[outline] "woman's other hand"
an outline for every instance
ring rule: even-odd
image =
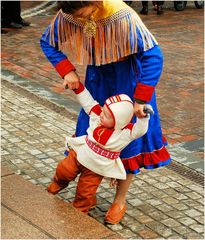
[[[78,89],[79,87],[80,79],[78,75],[75,71],[72,71],[70,72],[64,76],[64,80],[63,85],[65,89],[69,88],[71,90]]]
[[[146,113],[144,112],[144,108],[146,104],[140,104],[136,102],[135,101],[134,108],[134,113],[138,118],[142,118],[146,116]]]

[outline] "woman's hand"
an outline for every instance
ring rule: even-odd
[[[144,111],[145,104],[140,104],[136,102],[135,101],[134,108],[134,113],[138,118],[142,118],[146,116],[146,112],[145,114]]]
[[[72,71],[70,72],[64,76],[64,80],[63,85],[65,89],[69,88],[71,90],[78,89],[79,87],[80,79],[78,75],[75,71]]]

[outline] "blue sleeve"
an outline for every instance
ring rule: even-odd
[[[45,55],[54,67],[60,62],[65,59],[67,59],[66,55],[65,55],[60,51],[58,49],[58,18],[56,18],[54,25],[54,35],[55,47],[50,44],[50,31],[51,25],[49,25],[43,34],[40,40],[40,44],[41,48]]]
[[[145,51],[144,51],[141,37],[139,37],[138,40],[138,53],[136,54],[136,58],[138,70],[138,80],[140,83],[152,86],[156,86],[160,78],[162,72],[163,66],[163,55],[161,50],[159,46],[155,44],[154,45],[153,47]]]
[[[136,55],[135,56],[135,61],[134,63],[136,67],[137,73],[137,82],[136,87],[134,93],[134,98],[137,99],[142,100],[146,102],[150,101],[155,90],[155,86],[156,86],[160,78],[163,67],[163,55],[161,50],[159,46],[153,42],[153,47],[145,51],[144,50],[143,42],[142,39],[139,33],[138,38],[138,51]]]

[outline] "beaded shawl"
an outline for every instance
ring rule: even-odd
[[[138,34],[140,34],[143,42],[143,47],[145,51],[153,47],[157,43],[154,37],[145,26],[136,12],[120,0],[115,0],[115,4],[120,2],[121,6],[120,9],[115,7],[112,0],[109,1],[106,1],[106,5],[104,5],[104,11],[110,10],[108,16],[102,19],[98,18],[92,18],[88,20],[73,17],[73,15],[65,13],[61,10],[60,10],[52,22],[48,32],[50,36],[50,44],[55,47],[58,46],[58,49],[68,54],[77,64],[84,65],[100,65],[115,62],[122,58],[138,52]],[[58,42],[56,46],[54,35],[54,28],[57,20]],[[101,17],[106,15],[101,12]]]

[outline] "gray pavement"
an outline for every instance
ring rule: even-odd
[[[189,89],[194,90],[192,97],[197,110],[201,108],[202,93],[198,90],[201,85],[200,79],[203,74],[201,67],[202,56],[198,54],[198,66],[193,60],[191,68],[184,65],[188,59],[183,62],[180,54],[175,52],[177,56],[172,56],[172,50],[176,48],[172,45],[172,41],[180,41],[174,38],[170,38],[169,32],[160,32],[152,26],[157,25],[159,29],[163,28],[166,15],[158,18],[151,13],[150,16],[153,20],[153,25],[149,18],[144,18],[161,41],[165,52],[167,61],[158,94],[162,116],[162,123],[165,127],[165,133],[172,139],[169,149],[173,159],[180,164],[175,168],[167,167],[150,171],[143,171],[135,177],[127,195],[128,209],[122,222],[116,226],[106,225],[107,228],[127,239],[204,239],[204,192],[203,185],[204,161],[202,156],[203,150],[203,141],[201,131],[201,111],[195,120],[180,112],[177,106],[173,113],[180,124],[172,127],[172,121],[168,122],[167,116],[173,117],[163,106],[169,108],[177,101],[179,105],[179,109],[185,106],[185,111],[191,106],[187,99],[190,95]],[[72,135],[75,129],[76,117],[79,107],[70,94],[64,94],[52,90],[46,81],[59,77],[54,73],[47,77],[48,72],[43,73],[37,56],[34,61],[35,68],[30,67],[28,72],[23,68],[25,64],[12,47],[5,44],[10,39],[5,39],[3,55],[2,84],[2,146],[2,166],[12,171],[26,182],[40,187],[45,190],[53,175],[57,164],[63,157],[65,135]],[[98,189],[98,206],[90,212],[91,217],[103,224],[104,215],[112,202],[115,190],[109,188],[109,183],[106,178]],[[190,14],[193,3],[190,3],[186,14],[170,12],[167,8],[167,15],[174,15],[168,24],[169,28],[174,27],[177,32],[176,36],[182,39],[183,31],[191,34],[191,30],[197,21],[197,16],[192,19]],[[74,199],[76,182],[73,182],[57,196],[68,205]],[[40,12],[39,24],[36,17],[36,22],[32,24],[33,29],[20,33],[23,42],[24,37],[32,34],[39,39],[36,26],[40,26],[45,19],[46,14]],[[182,102],[172,97],[167,101],[162,97],[174,89],[170,82],[165,82],[166,77],[176,81],[172,85],[179,84],[178,91],[179,98],[187,101]],[[17,217],[13,219],[3,205],[3,219],[8,224],[6,230],[8,234],[9,227],[16,221],[18,226],[22,226],[22,220]],[[35,228],[33,238],[46,238],[50,237],[57,238],[61,235],[44,234]],[[179,88],[183,81],[182,74],[188,81],[196,76],[195,81],[191,87]],[[189,49],[195,49],[191,52],[199,53],[201,49],[200,44],[201,40],[200,36]],[[25,61],[30,62],[36,51],[30,50],[29,55],[30,59]],[[181,24],[184,18],[184,25],[175,25],[179,20],[179,14],[182,18]],[[17,235],[14,230],[12,237],[21,239],[23,235]],[[32,11],[27,11],[25,17],[34,16]],[[181,72],[177,64],[179,58],[183,68]],[[29,238],[29,229],[34,227],[26,225],[28,230],[25,238]],[[181,124],[186,131],[186,137],[181,130]],[[134,3],[135,7],[139,9],[140,4]],[[195,123],[192,131],[191,127],[193,119]],[[20,199],[26,198],[26,191]],[[172,1],[165,5],[170,8]],[[16,185],[14,178],[10,184]],[[13,40],[18,41],[17,33]],[[186,19],[190,20],[186,28]],[[113,236],[109,232],[106,237]],[[190,125],[185,125],[189,119]],[[32,77],[28,74],[32,71]],[[63,221],[62,215],[59,221]],[[186,54],[191,55],[187,50]],[[196,136],[192,133],[196,131]]]
[[[203,220],[204,206],[203,196],[204,194],[203,187],[192,181],[166,168],[163,168],[152,171],[144,171],[136,176],[129,190],[127,197],[128,209],[122,222],[116,226],[107,225],[108,228],[119,234],[124,238],[141,239],[153,238],[176,239],[184,238],[187,239],[204,239],[204,233]],[[72,135],[75,128],[75,121],[56,112],[32,99],[32,96],[26,95],[18,89],[7,85],[3,81],[2,86],[2,166],[7,167],[31,183],[42,186],[45,190],[54,173],[58,161],[63,158],[64,144],[65,135],[68,134]],[[101,223],[103,223],[104,216],[112,201],[115,190],[109,188],[109,182],[105,179],[99,188],[97,195],[98,197],[98,206],[89,214],[94,218]],[[70,202],[74,199],[76,182],[72,182],[69,187],[61,192],[58,196],[66,202]]]
[[[1,190],[2,194],[1,203],[2,222],[1,229],[1,239],[85,239],[117,239],[121,238],[120,235],[107,228],[92,218],[76,210],[72,205],[65,202],[48,193],[41,187],[37,186],[30,182],[15,174],[10,170],[8,168],[2,167],[1,172]]]

